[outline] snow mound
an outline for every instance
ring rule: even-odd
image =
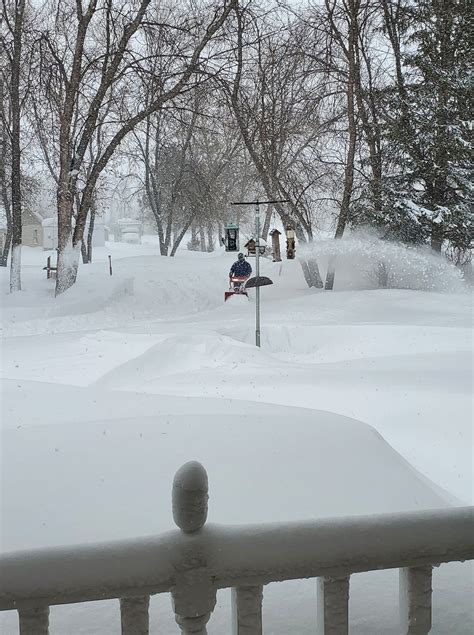
[[[468,350],[471,337],[470,328],[452,328],[448,335],[445,327],[381,325],[333,325],[335,326],[295,324],[289,325],[269,324],[262,331],[262,349],[275,354],[282,354],[285,359],[296,358],[301,361],[324,362],[334,362],[346,360],[405,355],[411,356],[433,352],[433,342],[436,342],[436,353]],[[253,328],[221,328],[221,332],[252,345],[254,339]]]
[[[157,378],[168,375],[187,373],[204,369],[235,368],[245,365],[259,366],[265,364],[271,364],[271,357],[256,347],[240,342],[229,336],[206,332],[202,334],[186,334],[167,337],[137,357],[115,368],[103,376],[96,384],[102,387],[117,389],[125,389],[152,384]]]
[[[19,424],[3,431],[4,453],[2,491],[3,549],[8,550],[96,540],[107,540],[160,532],[172,527],[170,496],[172,478],[180,465],[191,459],[199,460],[208,469],[210,485],[210,521],[225,523],[265,522],[444,507],[450,504],[450,498],[414,469],[370,426],[356,420],[326,412],[261,404],[255,413],[254,405],[230,400],[217,404],[214,400],[167,398],[165,406],[160,405],[161,396],[148,401],[148,412],[156,406],[156,416],[134,415],[135,395],[127,395],[128,405],[118,393],[119,403],[101,420],[88,419],[101,412],[100,403],[92,409],[82,403],[107,402],[113,404],[114,395],[88,389],[48,386],[43,396],[34,385],[25,384],[20,390],[10,383],[6,393],[22,394],[23,399],[38,398],[38,418],[33,425]],[[50,424],[47,405],[53,399],[58,410],[66,411],[74,403],[73,415],[62,425]],[[21,420],[22,406],[9,399],[16,422]],[[211,414],[216,405],[221,414]]]

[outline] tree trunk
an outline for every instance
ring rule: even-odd
[[[87,241],[87,259],[88,263],[92,263],[93,240],[93,236],[95,221],[96,212],[96,208],[95,199],[94,199],[91,206],[90,213],[88,232]]]
[[[199,250],[199,242],[197,229],[196,224],[197,223],[193,222],[191,224],[191,233],[190,250],[195,251]]]
[[[307,262],[312,284],[311,286],[315,288],[323,288],[323,282],[320,273],[318,264],[316,258],[308,258]]]
[[[353,13],[350,17],[349,32],[349,36],[347,48],[348,65],[347,96],[347,107],[348,129],[349,134],[348,145],[344,175],[344,184],[343,193],[335,235],[335,239],[340,239],[343,235],[348,221],[353,188],[354,174],[354,165],[356,149],[357,135],[357,130],[354,99],[354,92],[356,75],[355,58],[355,49],[357,41],[356,16]],[[334,257],[329,260],[325,286],[325,289],[332,290],[334,285],[336,261]]]
[[[11,67],[11,119],[12,123],[11,140],[12,166],[11,181],[12,203],[11,211],[12,221],[12,253],[10,279],[10,292],[21,291],[21,261],[22,227],[21,177],[20,119],[21,115],[20,108],[20,72],[23,26],[25,0],[20,0],[16,3],[15,12],[15,18],[13,38],[13,51]]]
[[[213,230],[212,223],[209,223],[207,227],[207,251],[209,252],[213,252],[215,248]]]
[[[192,222],[193,216],[192,214],[188,221],[177,236],[172,247],[172,249],[170,255],[172,257],[174,257],[179,246],[181,242],[189,228]]]
[[[199,230],[199,237],[200,251],[204,252],[205,250],[206,252],[206,246],[204,229],[202,225],[200,225]]]
[[[385,262],[382,261],[377,264],[377,270],[378,288],[387,288],[389,280],[389,271]]]
[[[168,249],[166,243],[163,226],[161,219],[158,215],[155,215],[155,219],[157,227],[158,237],[159,237],[160,255],[163,256],[168,256]]]
[[[5,238],[5,242],[0,257],[0,266],[6,267],[8,263],[8,257],[10,252],[12,236],[11,220],[9,224],[7,221],[7,230]]]
[[[307,283],[309,288],[323,288],[323,283],[316,258],[312,257],[299,259],[303,272],[303,274]],[[298,231],[295,230],[299,238],[300,242],[308,244],[308,242],[301,227]]]
[[[81,242],[81,249],[82,263],[84,264],[88,264],[88,258],[87,247],[83,239]]]
[[[261,238],[266,241],[267,241],[269,230],[270,232],[270,226],[273,210],[273,206],[269,204],[267,211],[266,210],[265,220],[262,229],[261,234]]]
[[[57,296],[69,289],[76,282],[79,261],[80,249],[80,241],[75,250],[73,245],[72,216],[72,198],[69,190],[68,175],[60,174],[60,193],[58,199],[58,250],[57,273],[55,295]]]
[[[433,224],[431,231],[431,249],[437,253],[441,253],[442,246],[444,237],[443,236],[443,230],[442,226],[437,224]]]
[[[0,106],[2,114],[1,121],[1,128],[0,167],[0,176],[1,198],[5,212],[7,228],[5,240],[0,258],[0,266],[6,267],[8,263],[8,258],[10,250],[12,237],[12,224],[10,198],[10,194],[8,190],[6,168],[6,159],[8,140],[8,136],[5,118],[6,118],[4,96],[4,90],[3,77],[0,76]]]
[[[302,260],[300,261],[303,273],[308,287],[313,288],[323,288],[323,283],[320,275],[318,266],[316,260],[312,259]]]

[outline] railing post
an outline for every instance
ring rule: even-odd
[[[430,632],[432,623],[432,566],[420,566],[416,567],[404,568],[399,570],[399,583],[401,631],[403,635],[426,635]]]
[[[263,586],[245,586],[232,589],[232,620],[233,626],[232,635],[262,635],[262,610]]]
[[[171,593],[176,622],[184,635],[207,635],[206,627],[216,603],[216,590],[207,571],[205,556],[195,551],[191,542],[189,548],[185,547],[182,554],[182,560],[177,566],[178,570],[176,584]],[[173,517],[176,524],[185,534],[191,534],[198,533],[203,527],[207,519],[208,505],[208,480],[206,471],[200,463],[194,461],[185,464],[177,472],[173,482],[172,501]]]
[[[149,635],[149,596],[144,596],[140,597],[120,598],[121,620],[121,629],[122,635]]]
[[[18,610],[19,616],[19,627],[20,635],[49,635],[49,606],[42,606],[44,607],[24,608]]]
[[[318,635],[347,635],[349,630],[348,621],[349,581],[349,576],[338,578],[318,578],[318,602],[317,607]]]

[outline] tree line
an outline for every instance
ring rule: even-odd
[[[140,204],[155,224],[162,256],[173,256],[188,230],[205,245],[213,242],[216,230],[228,219],[229,202],[260,193],[270,200],[289,200],[267,210],[262,236],[268,233],[272,213],[294,228],[300,242],[312,242],[322,228],[332,227],[335,239],[340,239],[348,227],[366,227],[383,239],[429,245],[461,265],[470,259],[472,244],[472,164],[470,147],[469,4],[459,0],[311,0],[300,4],[258,0],[59,0],[2,0],[0,31],[0,195],[8,232],[0,264],[11,263],[10,289],[21,289],[22,209],[34,203],[31,162],[40,162],[54,183],[58,232],[57,295],[75,283],[81,254],[84,262],[91,261],[91,239],[100,191],[123,166],[139,185]],[[315,258],[302,262],[308,286],[332,288],[336,269],[332,262],[323,281]]]

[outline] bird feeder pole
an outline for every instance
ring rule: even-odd
[[[257,284],[260,277],[260,265],[259,261],[260,255],[260,205],[264,204],[285,203],[290,201],[287,199],[267,201],[260,201],[257,199],[256,201],[244,202],[236,202],[231,205],[255,205],[255,227],[256,237],[255,241],[256,245],[256,274]],[[258,284],[256,286],[256,317],[255,338],[256,346],[260,348],[260,288]]]
[[[260,257],[260,213],[259,202],[257,199],[255,209],[255,220],[256,242],[256,276],[258,280],[260,273],[259,261]],[[260,348],[260,288],[258,285],[256,288],[256,328],[255,332],[256,340],[256,346]]]

